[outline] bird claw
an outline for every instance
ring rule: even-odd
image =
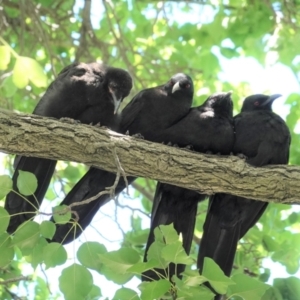
[[[245,155],[241,153],[238,153],[236,156],[242,159],[246,160],[248,157]]]
[[[79,122],[81,121],[77,120],[71,118],[65,117],[63,117],[59,119],[61,122],[72,124],[76,124],[81,123]]]
[[[207,152],[206,150],[206,154],[213,154],[213,152],[208,150]]]
[[[129,135],[129,131],[128,129],[125,133],[125,135]]]
[[[193,148],[194,150],[193,145],[187,145],[185,148],[189,150],[193,150]]]
[[[178,148],[179,148],[178,144],[173,144],[173,147]]]
[[[101,127],[101,126],[100,122],[99,122],[94,125],[97,127]]]
[[[131,136],[139,139],[144,139],[144,137],[139,133],[137,133]]]
[[[172,146],[172,144],[173,143],[169,142],[165,145],[170,146]]]

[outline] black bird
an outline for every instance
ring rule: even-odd
[[[199,107],[192,108],[187,116],[164,132],[160,138],[167,142],[183,147],[191,145],[195,151],[206,153],[206,152],[224,154],[229,154],[232,150],[234,141],[233,120],[233,106],[231,98],[231,93],[217,93],[212,95]],[[182,233],[183,245],[185,251],[189,254],[193,238],[197,211],[198,202],[204,200],[207,196],[190,190],[167,184],[159,183],[157,185],[153,203],[150,232],[145,251],[144,261],[147,261],[147,253],[151,245],[154,241],[154,229],[160,225],[166,225],[173,223],[178,234]],[[172,262],[167,270],[157,269],[156,272],[149,270],[144,273],[143,280],[157,280],[168,273],[170,280],[175,273],[179,277],[185,268],[185,265],[179,265],[175,266]]]
[[[267,96],[259,94],[247,97],[244,101],[242,108],[241,113],[234,117],[235,136],[235,142],[233,150],[234,154],[244,154],[247,158],[247,162],[253,166],[260,167],[271,164],[287,164],[289,159],[289,147],[291,138],[289,130],[282,118],[272,112],[272,102],[282,95],[277,95]],[[198,267],[202,273],[204,257],[210,257],[217,263],[227,276],[230,276],[231,271],[238,242],[259,219],[267,207],[268,203],[225,194],[215,194],[210,198],[209,207],[203,229],[203,233],[198,256]],[[218,295],[215,299],[221,299]]]
[[[188,113],[193,99],[193,83],[191,78],[184,74],[180,73],[173,76],[166,84],[152,88],[145,89],[138,93],[123,110],[121,114],[121,119],[118,132],[125,133],[129,132],[130,135],[141,134],[146,140],[159,142],[161,141],[159,135],[181,119]],[[68,194],[61,204],[69,205],[75,202],[80,202],[93,196],[113,185],[117,174],[90,167],[90,169]],[[79,217],[78,223],[83,230],[87,227],[98,210],[102,206],[111,199],[110,195],[105,194],[89,204],[74,207],[71,209],[76,211]],[[63,225],[58,225],[53,241],[66,244],[77,238],[82,232],[82,230],[76,230],[76,226],[71,229],[72,224],[65,224]],[[115,196],[127,187],[122,177],[115,190]],[[128,177],[128,184],[132,183],[136,178],[132,177]]]
[[[97,123],[115,129],[117,125],[117,121],[116,112],[121,102],[129,93],[132,87],[132,79],[126,70],[110,67],[95,62],[90,64],[80,63],[74,63],[66,67],[61,71],[56,79],[51,83],[46,92],[37,105],[33,114],[60,119],[64,117],[74,119],[86,124]],[[15,169],[13,177],[13,189],[18,192],[17,183],[17,178],[20,170],[27,171],[35,174],[38,181],[38,187],[34,195],[21,197],[14,192],[10,192],[6,198],[5,209],[12,215],[10,221],[8,232],[13,233],[20,224],[33,217],[35,212],[39,207],[44,197],[48,187],[56,165],[56,161],[52,160],[32,157],[16,156],[14,165]]]

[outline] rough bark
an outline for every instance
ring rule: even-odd
[[[262,168],[255,168],[250,166],[243,160],[235,156],[223,157],[215,155],[200,154],[188,150],[175,148],[122,135],[103,128],[63,121],[31,115],[19,114],[9,111],[0,110],[0,151],[23,155],[79,162],[110,171],[117,171],[116,158],[115,152],[126,175],[145,177],[176,185],[209,194],[223,192],[268,202],[295,203],[300,203],[298,196],[300,192],[300,166],[270,166]]]

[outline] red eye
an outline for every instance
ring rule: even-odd
[[[260,105],[259,101],[255,101],[257,102],[254,102],[254,106],[259,106]]]

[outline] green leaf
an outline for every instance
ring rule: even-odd
[[[180,241],[176,241],[178,242],[168,245],[166,245],[162,250],[161,254],[164,259],[169,262],[174,262],[172,263],[179,264],[191,265],[193,264],[193,260],[187,255]]]
[[[6,210],[2,207],[0,207],[0,233],[5,232],[8,226],[10,218],[10,216]]]
[[[13,186],[12,179],[7,175],[1,175],[0,178],[0,199],[3,199],[12,189],[12,184]]]
[[[85,299],[91,291],[93,287],[93,279],[91,274],[88,269],[78,264],[73,264],[63,270],[59,279],[59,286],[66,300],[74,300],[74,299],[78,300]]]
[[[182,280],[186,286],[198,286],[208,280],[203,276],[199,274],[198,270],[186,270],[181,274],[183,275],[183,279]]]
[[[300,279],[293,276],[292,277],[284,278],[278,278],[274,279],[274,287],[278,289],[282,295],[286,296],[286,300],[300,299]]]
[[[130,248],[120,248],[119,250],[105,253],[101,254],[99,252],[98,256],[103,264],[118,274],[125,274],[127,270],[128,269],[133,265],[140,261],[140,257],[138,253],[134,250]]]
[[[64,264],[66,262],[67,258],[67,253],[63,246],[61,244],[54,242],[55,243],[50,243],[45,247],[44,248],[43,252],[44,260],[46,267],[47,270],[49,267],[53,267]]]
[[[118,289],[115,294],[112,300],[136,300],[140,299],[137,293],[133,290],[128,288],[123,287],[119,289]]]
[[[4,95],[9,98],[10,97],[14,96],[17,90],[17,88],[13,81],[13,76],[7,76],[2,82],[2,86],[4,91]]]
[[[11,248],[11,238],[8,233],[3,233],[1,234],[0,235],[0,254],[1,252],[0,259],[0,267],[4,267],[9,264],[12,260],[14,256],[14,250],[12,246]]]
[[[66,205],[61,205],[52,208],[53,216],[54,221],[58,224],[65,224],[69,222],[72,216],[71,215],[71,211],[65,209],[69,207]]]
[[[280,245],[275,241],[275,239],[268,235],[264,235],[263,238],[262,243],[263,241],[263,245],[267,251],[272,252],[276,251],[280,249]]]
[[[26,196],[32,195],[34,194],[36,190],[38,185],[36,176],[32,173],[26,171],[18,170],[19,174],[17,180],[17,186],[20,193]]]
[[[44,261],[44,256],[43,251],[44,253],[44,249],[48,244],[48,242],[44,239],[46,238],[40,238],[37,243],[34,247],[32,251],[30,262],[33,268],[36,269],[37,266]]]
[[[265,293],[261,299],[262,300],[284,300],[280,292],[277,288],[271,287],[265,292]],[[286,300],[288,300],[287,298]]]
[[[135,274],[141,274],[146,271],[151,269],[158,268],[160,267],[159,262],[153,259],[149,260],[151,261],[143,262],[139,262],[135,264],[131,267],[127,269],[127,272],[131,272]]]
[[[115,272],[115,271],[104,265],[101,267],[101,271],[99,273],[106,277],[109,280],[119,285],[122,285],[126,283],[133,278],[133,274],[131,273],[119,274]]]
[[[232,275],[232,279],[236,284],[229,287],[229,291],[228,294],[232,296],[237,295],[241,297],[245,300],[261,299],[264,294],[270,287],[270,286],[263,283],[244,274],[237,274],[233,276]]]
[[[231,285],[235,284],[231,279],[224,275],[224,273],[220,268],[211,258],[205,257],[204,260],[204,264],[203,271],[202,275],[207,279],[214,289],[217,292],[221,294],[226,294],[227,289],[229,285]]]
[[[105,246],[97,242],[84,242],[79,248],[77,252],[77,257],[80,263],[86,267],[96,270],[100,271],[102,264],[98,256],[98,254],[102,254],[107,253]]]
[[[168,262],[162,257],[162,251],[166,246],[167,245],[163,244],[162,243],[155,240],[151,245],[149,248],[147,255],[147,260],[150,262],[152,260],[159,263],[159,266],[157,267],[164,269],[168,266]]]
[[[23,255],[27,255],[31,254],[32,251],[38,240],[40,236],[40,227],[38,223],[31,221],[29,221],[25,223],[20,225],[16,231],[16,232],[13,239],[12,244],[18,246],[22,252]]]
[[[40,87],[46,87],[47,85],[47,78],[42,68],[39,63],[35,60],[31,58],[27,57],[19,56],[16,61],[13,72],[13,81],[18,88],[23,88],[29,83],[29,79],[35,86]]]
[[[41,235],[45,237],[46,238],[51,239],[53,237],[56,230],[56,227],[54,223],[50,221],[43,221],[40,225],[40,229]]]
[[[172,223],[168,225],[160,225],[159,227],[161,231],[162,232],[165,239],[165,243],[168,245],[174,243],[176,243],[179,239],[179,238],[178,234],[174,228],[173,223]]]
[[[10,55],[10,50],[8,46],[0,46],[0,70],[6,70],[10,61],[11,56]]]
[[[85,299],[86,300],[98,300],[102,295],[101,291],[99,287],[95,285],[93,285],[91,290]]]
[[[167,292],[168,292],[171,287],[171,282],[165,279],[161,279],[157,281],[148,282],[144,282],[138,286],[141,291],[141,297],[139,297],[143,300],[151,300],[159,298],[165,294]]]

